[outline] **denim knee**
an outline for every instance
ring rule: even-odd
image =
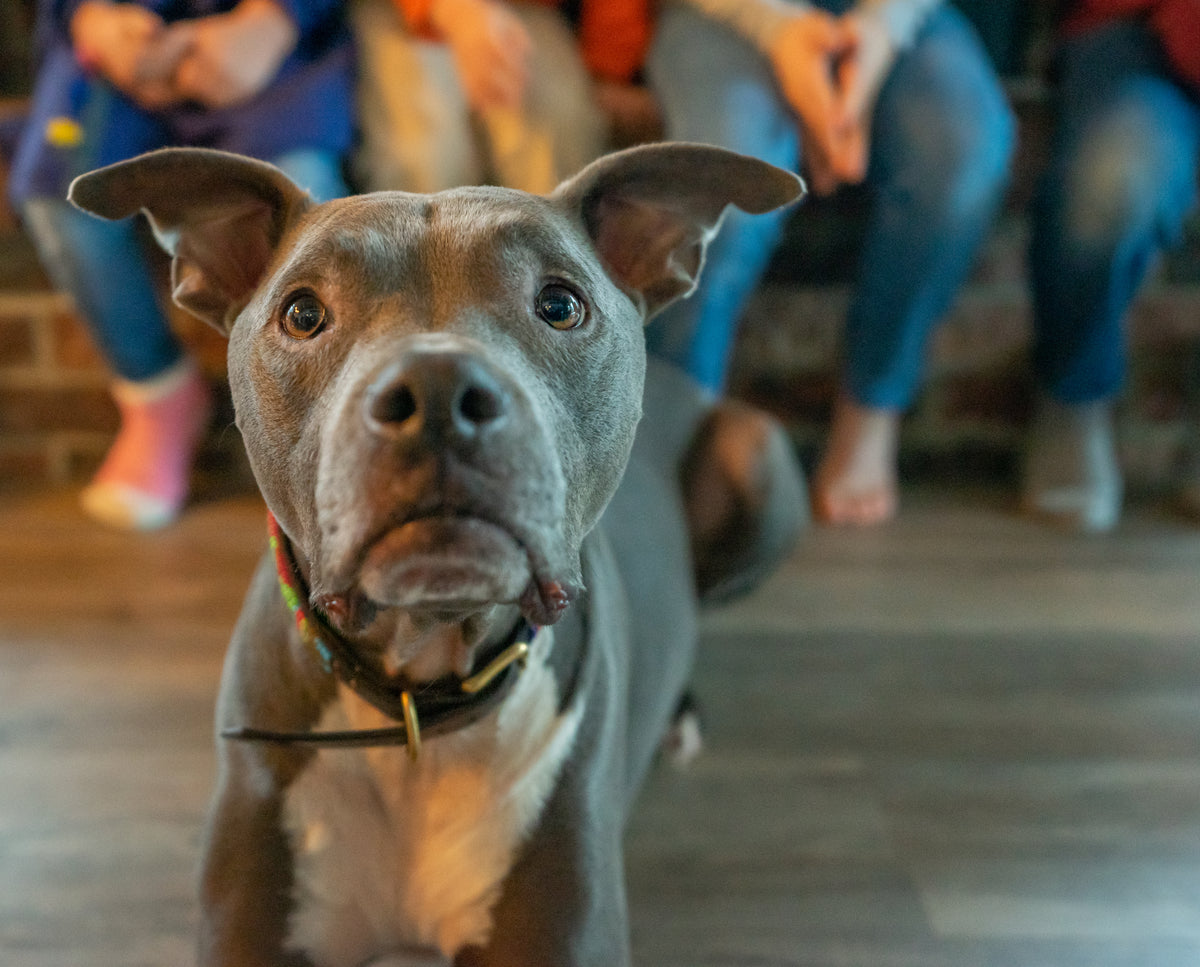
[[[1087,128],[1077,144],[1052,167],[1045,186],[1047,204],[1058,211],[1058,224],[1063,240],[1086,251],[1113,251],[1127,239],[1141,239],[1145,245],[1166,246],[1178,240],[1185,216],[1196,196],[1195,143],[1184,138],[1185,124],[1172,122],[1171,112],[1157,105],[1154,88],[1163,82],[1146,79],[1142,96],[1125,99],[1101,120]]]
[[[911,51],[901,59],[881,94],[877,114],[875,174],[884,186],[890,184],[909,195],[933,220],[950,227],[989,215],[1006,187],[1017,132],[1015,119],[1002,88],[973,32],[956,12],[943,7]]]
[[[745,153],[793,170],[798,166],[799,140],[793,116],[781,98],[768,61],[756,47],[730,29],[687,7],[668,3],[662,11],[647,65],[648,81],[662,103],[667,138],[708,143]]]
[[[1006,186],[1014,143],[1014,125],[1007,106],[980,102],[980,111],[969,118],[949,114],[925,119],[923,125],[924,136],[913,137],[908,175],[902,181],[931,221],[953,233],[954,226],[975,223],[993,211]]]
[[[109,364],[118,376],[134,382],[154,378],[178,362],[183,351],[171,330],[156,292],[155,280],[133,220],[106,221],[87,214],[56,198],[35,197],[25,200],[21,213],[44,267],[56,286],[70,294]]]
[[[947,189],[944,193],[949,221],[977,220],[981,212],[991,213],[1007,185],[1015,139],[1015,124],[1006,105],[994,105],[989,109],[980,104],[984,109],[973,124],[962,124],[948,141],[946,149],[934,164],[931,178],[938,178]]]

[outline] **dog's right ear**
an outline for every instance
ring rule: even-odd
[[[224,152],[195,148],[168,148],[81,175],[71,184],[68,199],[80,209],[108,219],[121,219],[144,211],[160,244],[172,257],[173,298],[178,305],[227,333],[261,281],[286,230],[314,202],[279,170],[267,163]]]

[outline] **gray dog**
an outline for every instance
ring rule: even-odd
[[[710,405],[678,374],[652,369],[638,444],[646,367],[642,322],[692,288],[726,204],[761,213],[797,199],[803,188],[793,174],[715,148],[667,143],[602,158],[545,198],[484,186],[426,196],[387,191],[316,205],[271,165],[199,148],[160,151],[80,177],[71,188],[75,205],[110,219],[144,212],[173,261],[174,300],[230,335],[228,372],[240,431],[270,512],[271,550],[255,575],[227,657],[218,709],[220,774],[203,855],[201,963],[210,967],[451,963],[460,967],[626,967],[630,962],[621,833],[633,799],[685,688],[695,646],[698,600],[743,590],[778,561],[802,520],[802,485],[778,428],[746,407]]]

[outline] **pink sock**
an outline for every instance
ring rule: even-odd
[[[118,381],[112,390],[121,415],[121,426],[116,439],[98,473],[82,495],[83,507],[95,518],[110,525],[132,529],[151,529],[165,525],[177,516],[187,496],[191,463],[211,413],[211,395],[206,383],[191,361],[187,359],[152,381],[137,383]]]

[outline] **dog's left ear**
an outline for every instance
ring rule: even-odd
[[[160,244],[172,257],[173,298],[179,305],[227,334],[232,324],[261,281],[287,228],[314,203],[277,168],[267,163],[219,151],[195,148],[170,148],[145,154],[80,176],[71,184],[68,199],[80,209],[110,219],[121,219],[144,211]]]
[[[695,288],[703,265],[706,246],[716,233],[724,210],[730,203],[751,214],[762,214],[797,200],[805,194],[804,182],[794,174],[754,158],[706,145],[668,142],[641,146],[606,155],[557,188],[551,198],[581,218],[609,274],[629,293],[642,301],[647,318]]]

